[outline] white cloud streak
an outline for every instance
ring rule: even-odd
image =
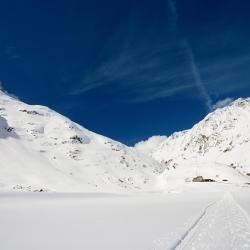
[[[224,99],[223,99],[216,102],[212,107],[213,110],[220,108],[223,108],[231,104],[234,100],[234,99],[229,97]]]
[[[143,95],[134,99],[133,102],[144,102],[151,101],[157,99],[168,97],[175,95],[182,92],[186,90],[189,90],[196,86],[192,85],[194,84],[184,84],[186,85],[182,85],[175,87],[161,88],[161,90],[158,90],[160,89],[154,91],[154,90],[147,94],[146,93]],[[150,91],[146,91],[144,92],[148,92]]]
[[[172,31],[176,31],[177,30],[178,18],[178,14],[176,6],[174,1],[172,0],[168,0],[168,13],[170,26],[172,30]]]
[[[116,86],[118,84],[119,88],[125,90],[129,88],[131,94],[135,96],[132,101],[147,101],[172,95],[176,92],[179,92],[187,88],[190,88],[190,83],[188,80],[192,78],[184,62],[185,59],[181,50],[171,43],[157,46],[148,51],[148,48],[139,48],[133,49],[129,48],[124,52],[119,53],[109,59],[108,58],[83,79],[81,85],[70,92],[71,95],[77,95],[85,93],[93,89],[108,85]]]
[[[188,61],[190,65],[190,69],[193,75],[194,81],[199,91],[201,96],[205,103],[207,109],[210,111],[212,110],[212,100],[201,78],[201,76],[198,68],[196,64],[195,58],[192,50],[188,42],[184,39],[183,40],[183,46],[187,56]],[[173,0],[168,0],[168,4],[170,12],[170,17],[171,25],[172,29],[177,29],[178,18],[178,14],[177,9]]]
[[[215,54],[201,58],[198,65],[192,48],[185,37],[181,37],[178,31],[178,14],[177,7],[174,0],[166,0],[168,15],[168,25],[164,31],[170,33],[170,39],[166,42],[165,38],[158,43],[151,43],[147,36],[136,35],[137,30],[125,29],[120,29],[113,36],[122,38],[119,40],[110,38],[110,42],[103,47],[102,56],[95,66],[85,71],[85,75],[69,94],[72,95],[80,95],[88,92],[94,89],[105,87],[112,91],[119,91],[118,95],[122,98],[123,94],[127,101],[138,102],[144,102],[185,93],[187,97],[194,96],[200,98],[209,112],[213,109],[213,103],[212,96],[218,98],[219,95],[229,95],[235,88],[239,89],[246,86],[246,82],[244,76],[247,71],[247,66],[250,60],[250,55],[233,56],[229,54],[227,58]],[[203,45],[208,40],[204,38]],[[197,89],[197,91],[190,91],[193,89]],[[212,50],[214,53],[214,46]]]
[[[212,109],[212,100],[201,78],[201,76],[195,60],[194,55],[188,43],[185,41],[184,45],[188,59],[189,63],[190,63],[191,71],[193,75],[194,79],[194,81],[201,95],[202,99],[203,99],[208,110],[209,111],[213,110]]]

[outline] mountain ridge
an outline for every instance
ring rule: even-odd
[[[174,133],[163,141],[162,143],[149,154],[152,158],[163,164],[169,169],[175,169],[182,168],[184,172],[188,171],[183,166],[190,166],[189,169],[191,174],[193,175],[187,174],[190,180],[191,176],[200,175],[206,175],[206,177],[214,179],[218,181],[234,179],[232,176],[232,169],[245,176],[250,173],[250,157],[248,153],[250,146],[250,98],[239,98],[227,106],[216,110],[210,113],[202,120],[190,129]],[[207,164],[216,169],[224,165],[226,171],[231,170],[229,175],[220,176],[219,171],[211,171],[214,173],[204,173],[201,167]],[[193,171],[192,172],[192,168],[197,170]],[[195,165],[197,167],[191,167]]]
[[[104,136],[96,134],[73,122],[69,119],[46,107],[37,105],[29,105],[9,96],[5,92],[0,92],[0,157],[1,161],[0,166],[0,189],[5,190],[39,190],[62,191],[118,191],[128,190],[153,189],[157,184],[157,178],[159,173],[163,171],[163,166],[154,160],[139,153],[133,149]]]
[[[227,107],[218,109],[208,115],[201,121],[188,130],[177,132],[168,137],[164,136],[156,136],[146,141],[138,143],[135,147],[130,147],[104,136],[95,133],[87,129],[56,112],[46,107],[38,105],[28,105],[0,91],[0,191],[45,191],[68,192],[117,192],[140,191],[155,191],[166,190],[185,185],[198,175],[220,182],[225,182],[237,184],[250,183],[250,157],[247,152],[250,147],[250,98],[236,100]]]

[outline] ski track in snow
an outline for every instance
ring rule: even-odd
[[[176,245],[171,248],[173,250],[210,250],[214,249],[219,250],[233,250],[250,249],[250,220],[248,215],[240,206],[235,200],[231,194],[227,193],[217,202],[208,206],[202,214],[189,230],[187,230],[183,237],[178,241]]]

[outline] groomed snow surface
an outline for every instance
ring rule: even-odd
[[[151,250],[184,249],[200,250],[209,249],[227,250],[234,249],[250,249],[250,223],[249,219],[250,207],[249,197],[250,191],[249,187],[237,187],[230,184],[204,183],[196,183],[187,185],[185,192],[132,194],[126,195],[104,194],[87,194],[29,193],[1,193],[0,198],[0,250],[7,250],[106,250]]]

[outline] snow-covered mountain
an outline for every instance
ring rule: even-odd
[[[184,131],[175,133],[166,139],[158,146],[151,151],[144,150],[152,147],[148,145],[151,140],[146,141],[145,147],[140,143],[140,147],[136,147],[136,149],[150,156],[159,162],[163,164],[172,171],[167,172],[167,180],[180,179],[191,180],[194,176],[201,175],[207,178],[211,178],[218,181],[250,182],[250,178],[246,175],[250,175],[250,98],[245,99],[238,99],[226,107],[218,109],[208,115],[191,129]]]
[[[163,166],[154,160],[139,153],[135,150],[115,141],[103,136],[99,135],[88,130],[46,107],[28,105],[5,94],[4,92],[0,91],[0,190],[31,190],[80,191],[97,191],[150,189],[159,188],[157,180],[159,174],[163,172]]]
[[[133,149],[106,137],[99,135],[88,130],[46,107],[26,104],[0,91],[0,190],[36,190],[88,192],[100,191],[143,190],[157,190],[170,186],[175,186],[187,181],[191,181],[193,177],[199,175],[219,181],[224,181],[240,183],[250,183],[250,176],[250,138],[250,98],[237,100],[227,107],[214,111],[191,129],[176,133],[169,137],[161,136],[155,136],[146,141],[138,143]]]

